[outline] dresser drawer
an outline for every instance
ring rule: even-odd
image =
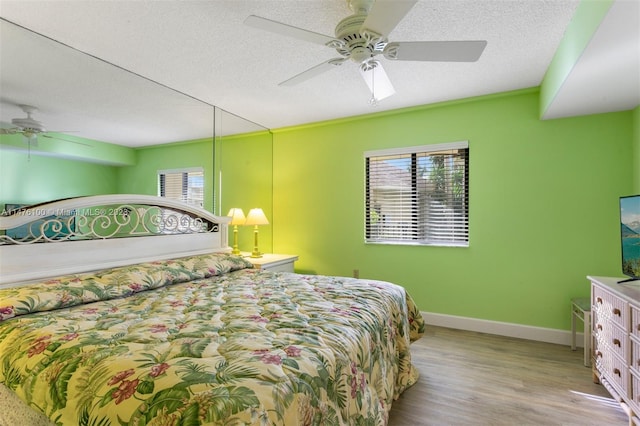
[[[630,366],[633,372],[635,370],[640,375],[640,343],[633,338],[630,342],[631,347],[630,362]]]
[[[632,372],[631,377],[631,390],[630,394],[631,396],[630,401],[632,402],[636,412],[640,406],[640,379],[636,375],[636,374]]]
[[[601,322],[609,320],[620,326],[622,328],[626,329],[628,325],[629,307],[627,302],[623,299],[597,286],[593,286],[592,297],[592,304],[593,310],[599,317]]]
[[[639,308],[635,306],[631,306],[631,321],[630,330],[631,334],[639,338],[640,340],[640,308]]]
[[[622,395],[627,395],[630,385],[629,387],[630,376],[629,369],[626,363],[609,351],[603,350],[601,348],[596,348],[594,361],[598,370],[605,379]]]
[[[599,360],[602,358],[603,354],[601,344],[598,340],[594,334],[592,337],[592,347],[591,360],[593,365],[598,371],[602,372],[602,371],[599,367],[600,365]]]
[[[598,313],[594,313],[594,328],[593,332],[595,338],[598,342],[600,347],[606,348],[617,355],[622,360],[627,361],[628,357],[628,353],[629,338],[626,330],[622,329],[612,322],[602,318]]]

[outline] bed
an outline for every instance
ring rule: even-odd
[[[386,425],[392,402],[419,378],[411,362],[410,343],[423,335],[424,323],[417,307],[402,287],[388,282],[332,276],[307,275],[254,269],[248,259],[229,253],[227,233],[229,218],[214,216],[204,210],[157,197],[133,195],[79,197],[20,209],[0,218],[0,381],[4,395],[19,398],[26,414],[43,413],[51,423],[62,425],[193,425],[204,424],[237,425]],[[1,416],[23,415],[12,411]]]

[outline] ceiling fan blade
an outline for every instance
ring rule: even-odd
[[[12,135],[15,134],[19,133],[18,129],[14,128],[0,128],[0,134]]]
[[[372,94],[372,100],[379,101],[395,94],[395,90],[390,80],[380,62],[376,61],[369,61],[360,65],[360,72]]]
[[[328,45],[341,42],[333,37],[299,28],[286,24],[253,15],[249,15],[245,20],[244,23],[249,26],[282,35],[317,44]]]
[[[417,2],[416,0],[376,0],[372,8],[362,26],[362,29],[366,29],[386,37],[398,24],[406,15]]]
[[[337,66],[341,65],[349,58],[334,58],[322,63],[315,66],[303,72],[280,83],[279,82],[279,86],[292,86],[312,78],[321,74]]]
[[[477,40],[473,41],[433,41],[411,42],[392,42],[387,44],[384,49],[383,54],[387,59],[394,60],[419,61],[465,62],[474,62],[478,60],[487,45],[487,41],[483,40]]]
[[[40,134],[40,136],[47,138],[68,142],[89,147],[93,147],[92,145],[85,143],[68,139],[63,138],[55,136],[53,136],[45,134]]]

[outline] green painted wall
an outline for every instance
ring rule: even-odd
[[[216,166],[214,171],[214,149],[212,138],[136,149],[138,161],[136,166],[118,168],[117,191],[121,193],[132,193],[157,195],[157,170],[196,167],[203,167],[205,175],[205,209],[220,215],[226,215],[231,207],[241,207],[246,215],[252,207],[262,207],[269,219],[272,215],[272,181],[271,135],[267,131],[253,134],[222,138],[216,138],[215,161]],[[262,252],[272,252],[272,238],[271,225],[259,227],[259,247]],[[239,226],[239,248],[244,251],[251,251],[254,243],[252,229]],[[229,244],[233,244],[231,232]],[[217,197],[214,202],[214,191]]]
[[[217,157],[216,166],[218,181],[217,188],[220,196],[221,214],[226,215],[231,208],[241,208],[246,216],[251,208],[262,208],[270,224],[259,226],[259,250],[266,253],[273,252],[273,215],[272,196],[273,192],[272,171],[272,135],[266,131],[257,133],[217,139]],[[240,250],[249,252],[253,251],[254,241],[253,227],[238,226],[238,245]],[[232,232],[230,232],[230,245],[233,246]]]
[[[203,167],[205,175],[205,209],[220,215],[226,215],[231,207],[241,207],[246,215],[252,207],[261,207],[269,220],[272,215],[272,157],[271,134],[266,131],[257,133],[230,137],[216,138],[215,159],[215,173],[214,169],[214,149],[212,138],[136,149],[138,161],[136,166],[118,168],[117,174],[117,192],[157,195],[157,170],[196,167]],[[272,252],[272,224],[259,227],[259,249],[264,252]],[[253,230],[240,225],[239,230],[239,248],[244,251],[252,251],[254,242]],[[231,231],[229,245],[233,244]],[[214,191],[217,197],[214,202]]]
[[[586,275],[620,275],[618,197],[632,190],[632,111],[546,121],[538,120],[538,90],[527,91],[383,114],[273,132],[273,252],[300,254],[296,267],[299,272],[349,276],[358,268],[361,277],[392,281],[406,287],[424,311],[560,329],[569,329],[569,298],[590,294]],[[470,246],[466,248],[369,245],[363,244],[364,151],[393,147],[448,142],[468,139],[470,148]]]
[[[11,203],[31,204],[54,199],[77,196],[106,194],[115,192],[117,179],[115,167],[63,159],[34,155],[29,160],[25,152],[5,150],[0,150],[0,204]]]
[[[136,166],[127,166],[118,168],[117,175],[117,192],[150,195],[157,195],[158,189],[157,172],[161,170],[198,167],[203,167],[205,179],[204,197],[204,208],[213,211],[213,146],[212,139],[202,139],[194,141],[190,141],[159,145],[136,149],[137,161]]]
[[[117,189],[117,166],[128,164],[132,165],[136,162],[135,151],[130,148],[67,135],[63,135],[66,140],[39,137],[37,146],[29,150],[22,135],[0,135],[0,204],[9,203],[21,203],[28,204],[68,197],[114,193]]]

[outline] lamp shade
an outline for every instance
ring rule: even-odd
[[[250,210],[247,216],[246,220],[244,224],[247,225],[265,225],[269,224],[269,223],[262,209],[260,208],[255,208]]]
[[[232,219],[230,223],[230,225],[244,225],[246,220],[243,210],[240,208],[231,208],[227,216],[230,216]]]

